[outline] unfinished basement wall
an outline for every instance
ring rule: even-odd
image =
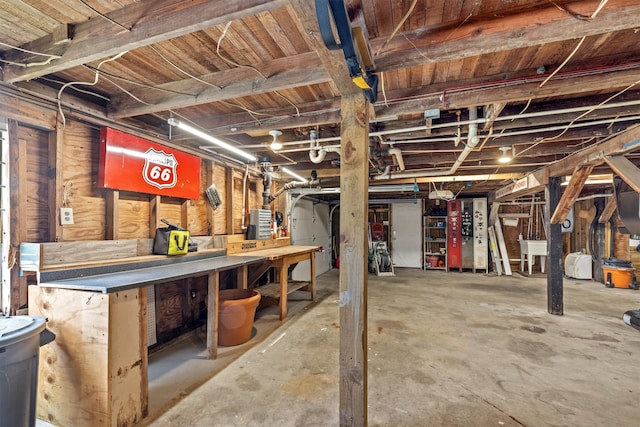
[[[8,118],[11,179],[10,187],[11,203],[11,247],[16,261],[9,267],[11,296],[9,311],[14,313],[28,304],[27,285],[36,283],[36,274],[19,274],[19,247],[22,242],[44,243],[48,242],[97,241],[115,239],[150,239],[155,232],[155,222],[163,218],[189,229],[194,236],[243,233],[241,223],[243,170],[232,168],[220,162],[205,159],[201,161],[201,197],[195,201],[101,188],[97,187],[99,163],[100,124],[92,124],[67,115],[64,127],[59,123],[56,129],[56,111],[15,97],[0,95],[0,116]],[[194,280],[163,284],[166,294],[157,298],[159,333],[162,337],[171,337],[187,325],[195,325],[201,319],[206,286],[204,281]],[[246,212],[261,205],[261,198],[258,192],[259,177],[249,176]],[[224,203],[214,212],[203,193],[210,183],[215,183]],[[59,225],[59,210],[62,206],[73,208],[74,224]],[[196,298],[186,298],[190,289],[196,289]]]

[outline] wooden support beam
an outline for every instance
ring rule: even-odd
[[[484,116],[486,120],[482,130],[487,130],[491,128],[493,124],[496,119],[500,114],[506,105],[506,102],[497,102],[484,106]]]
[[[208,284],[207,307],[207,347],[209,358],[213,359],[217,358],[218,346],[218,315],[217,315],[219,300],[219,272],[213,272],[208,274]]]
[[[615,196],[610,196],[607,201],[603,212],[597,222],[601,224],[606,224],[611,218],[615,212],[617,208],[617,202]]]
[[[556,315],[563,315],[563,279],[562,256],[562,235],[561,224],[550,223],[546,229],[549,230],[547,238],[547,261],[548,265],[547,280],[547,295],[548,313]],[[555,212],[559,204],[561,197],[561,177],[551,177],[546,188],[546,205],[548,212]]]
[[[20,144],[18,134],[18,121],[9,119],[7,125],[8,129],[9,161],[8,167],[9,173],[9,203],[10,215],[9,231],[10,241],[8,259],[8,267],[10,271],[10,278],[7,283],[10,287],[10,301],[5,302],[6,306],[2,308],[4,315],[10,315],[14,314],[20,306],[20,296],[21,288],[26,286],[26,278],[20,274],[19,261],[19,253],[20,243],[26,240],[26,228],[23,220],[26,216],[26,144]]]
[[[640,192],[640,169],[623,155],[618,155],[614,156],[608,156],[604,157],[604,161],[609,165],[614,172],[618,175],[632,188],[637,192]]]
[[[542,169],[537,170],[527,175],[527,184],[522,191],[516,191],[516,183],[510,184],[496,191],[491,195],[490,199],[499,200],[504,201],[527,194],[540,191],[544,188],[543,185],[546,184],[548,177],[559,177],[571,174],[576,167],[585,166],[596,166],[603,163],[606,156],[617,156],[640,149],[640,126],[636,125],[601,143],[592,145],[585,149],[568,156]],[[532,185],[532,181],[538,184]]]
[[[345,59],[341,50],[328,50],[324,45],[318,25],[314,2],[306,0],[289,0],[290,4],[309,37],[312,44],[322,63],[341,95],[345,96],[352,95],[360,95],[362,90],[355,85],[352,80],[347,69]]]
[[[593,169],[593,166],[588,166],[575,170],[573,173],[566,189],[562,195],[550,220],[550,224],[562,224],[566,219],[573,205],[580,194],[588,177]]]
[[[62,161],[63,133],[62,126],[58,126],[54,131],[49,133],[49,155],[48,160],[49,174],[49,182],[48,186],[49,194],[48,202],[49,220],[49,241],[62,241],[62,230],[60,226],[60,213],[59,208],[62,207],[62,201],[64,197],[64,185],[62,175]]]
[[[161,196],[157,195],[153,196],[150,196],[149,211],[149,237],[154,239],[157,228],[163,226],[160,220],[160,212]]]
[[[367,420],[367,239],[366,235],[368,202],[368,106],[362,94],[343,97],[341,135],[342,141],[341,167],[340,252],[341,256],[340,283],[340,426],[367,426]]]
[[[613,156],[622,154],[640,149],[640,126],[637,125],[623,132],[621,132],[604,142],[599,144],[592,145],[585,149],[568,156],[547,167],[549,176],[562,176],[570,174],[575,168],[584,165],[598,165],[603,163],[606,156]]]

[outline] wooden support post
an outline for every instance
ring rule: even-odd
[[[155,233],[157,228],[163,226],[160,220],[160,212],[161,196],[157,195],[150,197],[149,210],[149,237],[154,239]]]
[[[562,235],[561,224],[554,224],[549,221],[548,228],[549,232],[547,246],[547,260],[548,264],[547,283],[548,311],[550,314],[563,315],[563,279],[562,258]],[[547,212],[555,212],[561,198],[561,177],[551,177],[546,188],[546,193]]]
[[[49,222],[49,241],[62,241],[62,230],[60,226],[59,215],[59,208],[62,207],[62,202],[64,195],[64,186],[62,180],[62,152],[63,142],[62,137],[64,133],[60,125],[58,128],[49,134],[49,154],[48,158],[49,176],[49,196],[48,200]]]
[[[218,344],[218,318],[217,314],[219,299],[219,274],[217,271],[208,274],[208,286],[207,309],[207,347],[209,358],[215,359],[217,358]]]
[[[367,235],[368,171],[368,111],[367,104],[362,94],[345,96],[342,99],[342,129],[341,166],[340,251],[341,257],[340,280],[340,423],[343,426],[367,426],[367,420]]]
[[[27,175],[26,170],[26,144],[20,143],[18,135],[18,122],[14,120],[8,120],[9,166],[9,180],[8,184],[10,197],[10,241],[8,266],[10,270],[10,302],[8,307],[3,307],[3,310],[8,309],[4,314],[15,314],[16,310],[20,308],[22,299],[21,294],[22,288],[26,288],[26,278],[20,274],[19,261],[19,253],[20,243],[26,241],[26,201],[27,197],[26,184]]]
[[[105,240],[117,240],[119,237],[118,221],[119,217],[119,190],[107,190],[105,200],[106,198],[106,210],[105,233]]]

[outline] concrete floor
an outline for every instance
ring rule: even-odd
[[[640,332],[621,322],[623,312],[640,307],[640,291],[609,289],[596,282],[565,279],[565,316],[551,316],[546,311],[546,279],[523,277],[396,269],[396,277],[369,277],[368,317],[369,357],[368,417],[370,426],[609,426],[636,425],[640,419]],[[142,423],[157,426],[334,426],[339,424],[339,366],[338,270],[333,270],[317,278],[319,303],[300,312],[161,415]]]

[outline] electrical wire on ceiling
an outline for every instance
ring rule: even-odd
[[[82,89],[78,87],[72,86],[69,88],[77,92],[82,93],[104,100],[108,102],[112,100],[110,97],[100,94],[100,93]],[[43,76],[36,78],[39,80],[45,81],[59,85],[63,85],[66,82],[50,78],[45,76]]]
[[[100,62],[96,68],[94,82],[81,82],[77,81],[73,82],[69,82],[63,85],[59,90],[57,96],[58,112],[64,129],[66,125],[65,118],[60,99],[63,92],[67,87],[77,85],[81,85],[92,86],[96,85],[99,79],[100,73],[99,68],[105,63],[117,60],[129,51],[124,51],[120,53],[104,60]]]
[[[577,121],[582,118],[586,116],[597,109],[602,106],[631,89],[640,83],[640,79],[625,88],[613,95],[603,101],[602,102],[579,115],[570,122],[559,134],[552,137],[544,138],[536,142],[513,156],[514,158],[530,150],[538,145],[542,143],[551,141],[559,138],[567,132],[573,125]]]
[[[217,89],[223,89],[219,86],[201,79],[189,73],[174,63],[163,55],[154,47],[150,45],[149,47],[162,59],[175,69],[184,74],[188,77],[206,85],[213,87]],[[238,108],[248,113],[253,119],[259,123],[260,121],[256,116],[262,115],[265,116],[270,116],[269,114],[261,113],[250,109],[240,104],[233,103],[225,100],[221,100],[217,101],[225,105],[226,105]]]
[[[539,87],[543,86],[559,72],[571,59],[575,55],[582,45],[585,40],[586,40],[586,36],[583,36],[578,43],[572,52],[568,56],[560,65],[557,69],[553,72],[541,83]],[[583,18],[578,18],[580,19],[591,20],[595,18],[597,14],[601,11],[608,1],[609,0],[601,0],[601,2],[597,8],[589,17]]]
[[[0,58],[0,62],[2,62],[11,65],[27,68],[28,67],[49,65],[48,64],[55,59],[59,59],[63,56],[44,53],[33,51],[16,46],[6,43],[0,41],[0,45],[7,47],[11,49],[35,55],[48,57],[48,59],[44,61],[27,63],[23,63],[15,62],[7,60]]]
[[[104,19],[110,22],[115,25],[119,26],[127,31],[131,31],[131,27],[127,27],[120,23],[114,20],[108,16],[102,13],[87,3],[83,0],[77,0],[83,5],[90,10]]]
[[[216,54],[224,61],[232,65],[242,68],[248,68],[259,74],[263,79],[268,80],[268,77],[257,68],[249,65],[240,64],[234,61],[223,56],[220,52],[220,47],[221,43],[226,36],[229,29],[233,21],[231,21],[226,24],[224,29],[217,43],[216,50]],[[296,109],[296,116],[300,116],[300,111],[296,104],[295,104],[289,99],[278,91],[277,90],[273,92],[282,98],[292,106]]]

